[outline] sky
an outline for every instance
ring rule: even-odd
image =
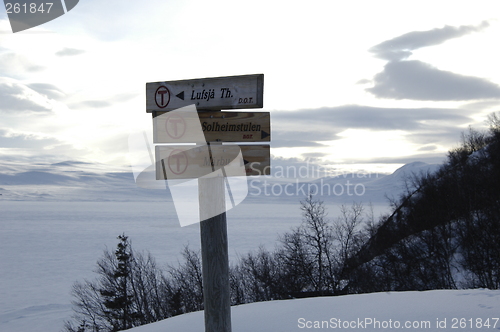
[[[99,163],[116,170],[127,168],[128,135],[152,127],[150,114],[146,113],[145,84],[149,82],[264,73],[264,111],[271,112],[272,133],[271,154],[278,165],[309,160],[326,167],[389,172],[408,162],[417,161],[440,163],[446,158],[446,152],[459,144],[461,133],[471,126],[478,129],[485,128],[487,115],[500,110],[500,50],[498,43],[500,32],[500,1],[477,1],[473,3],[462,1],[277,1],[191,0],[109,1],[81,0],[76,7],[63,16],[40,26],[13,34],[5,10],[0,8],[0,158],[19,163],[46,163],[70,160]]]

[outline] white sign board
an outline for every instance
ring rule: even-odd
[[[263,86],[264,74],[256,74],[254,75],[249,75],[209,78],[146,83],[146,112],[161,111],[169,111],[193,104],[200,110],[246,109],[251,108],[263,108]]]

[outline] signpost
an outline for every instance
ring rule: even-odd
[[[197,79],[174,81],[146,83],[146,108],[147,112],[174,110],[188,105],[195,104],[198,109],[209,110],[236,109],[263,108],[263,74],[257,74],[255,75],[248,75]]]
[[[177,113],[171,114],[164,114],[160,117],[156,117],[153,123],[153,137],[154,143],[193,143],[190,134],[194,128],[201,126],[206,142],[214,142],[218,141],[231,142],[270,142],[270,112],[200,112],[192,117],[190,114],[181,116]]]
[[[155,151],[156,160],[161,166],[156,169],[156,180],[189,179],[204,177],[208,177],[217,170],[229,166],[232,161],[236,159],[241,150],[243,165],[234,165],[231,169],[240,166],[244,168],[243,173],[237,173],[226,170],[225,177],[246,175],[247,176],[270,175],[270,145],[205,145],[201,146],[185,145],[168,145],[164,146],[156,146]]]
[[[223,142],[269,142],[271,133],[269,112],[220,112],[224,109],[263,108],[263,74],[249,75],[150,83],[146,83],[146,108],[148,113],[153,113],[153,129],[154,143],[171,145],[157,145],[155,149],[156,161],[156,178],[161,180],[198,178],[199,205],[203,287],[204,291],[205,332],[231,332],[230,289],[226,214],[225,203],[225,177],[237,176],[270,175],[270,145],[224,145]],[[198,113],[193,115],[189,112],[168,112],[193,104],[197,105]],[[177,145],[181,143],[196,143],[199,145]]]

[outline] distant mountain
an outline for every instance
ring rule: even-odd
[[[51,185],[62,184],[70,182],[77,179],[70,176],[41,171],[30,171],[28,172],[22,172],[10,175],[11,174],[0,174],[0,184],[5,185]]]
[[[110,172],[101,165],[75,161],[66,161],[52,164],[16,165],[11,163],[3,165],[0,161],[0,188],[1,200],[28,200],[115,201],[159,201],[172,200],[168,189],[162,190],[147,189],[141,188],[135,184],[134,175],[131,171],[125,168],[115,172]],[[390,175],[375,173],[362,174],[350,173],[316,179],[298,178],[285,178],[265,176],[255,177],[247,177],[249,193],[246,200],[265,202],[288,201],[295,201],[301,199],[311,191],[321,199],[341,203],[351,203],[355,201],[378,203],[387,203],[387,198],[395,198],[405,190],[405,180],[416,174],[424,172],[433,172],[439,166],[420,162],[414,162],[403,166]]]
[[[286,179],[277,179],[266,177],[259,177],[249,180],[249,198],[265,198],[272,201],[276,199],[282,200],[291,199],[296,200],[305,196],[310,191],[322,200],[334,201],[338,203],[347,203],[358,202],[387,203],[388,198],[397,198],[400,194],[406,190],[406,181],[411,179],[412,175],[417,175],[421,173],[432,172],[438,169],[439,165],[435,164],[429,164],[422,162],[414,162],[402,166],[393,173],[388,175],[379,173],[347,173],[330,177],[325,177],[313,180],[288,178]]]
[[[78,201],[144,201],[158,200],[165,201],[169,191],[152,190],[144,189],[135,185],[133,173],[129,171],[108,172],[102,165],[73,161],[66,161],[61,163],[28,165],[15,165],[11,163],[4,165],[0,164],[0,169],[5,171],[0,173],[0,192],[2,200],[33,200]]]
[[[377,195],[381,193],[390,198],[397,198],[399,194],[405,191],[408,185],[411,185],[412,176],[428,173],[433,173],[438,170],[440,164],[429,164],[422,162],[411,162],[399,168],[391,174],[378,178],[367,186],[371,192]]]

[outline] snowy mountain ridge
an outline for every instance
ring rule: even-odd
[[[129,168],[123,168],[111,173],[101,165],[74,161],[58,162],[60,163],[24,165],[0,162],[0,194],[2,200],[39,200],[62,201],[160,201],[171,200],[169,191],[139,188],[135,183],[133,174]],[[345,203],[351,203],[355,201],[386,203],[388,198],[396,197],[400,193],[405,190],[405,180],[413,174],[417,174],[435,171],[439,165],[420,162],[412,162],[401,167],[391,174],[369,173],[349,173],[333,176],[328,176],[317,179],[297,178],[281,178],[269,176],[248,177],[248,193],[247,200],[269,202],[300,199],[310,192],[323,198],[329,196],[334,198],[336,202]]]

